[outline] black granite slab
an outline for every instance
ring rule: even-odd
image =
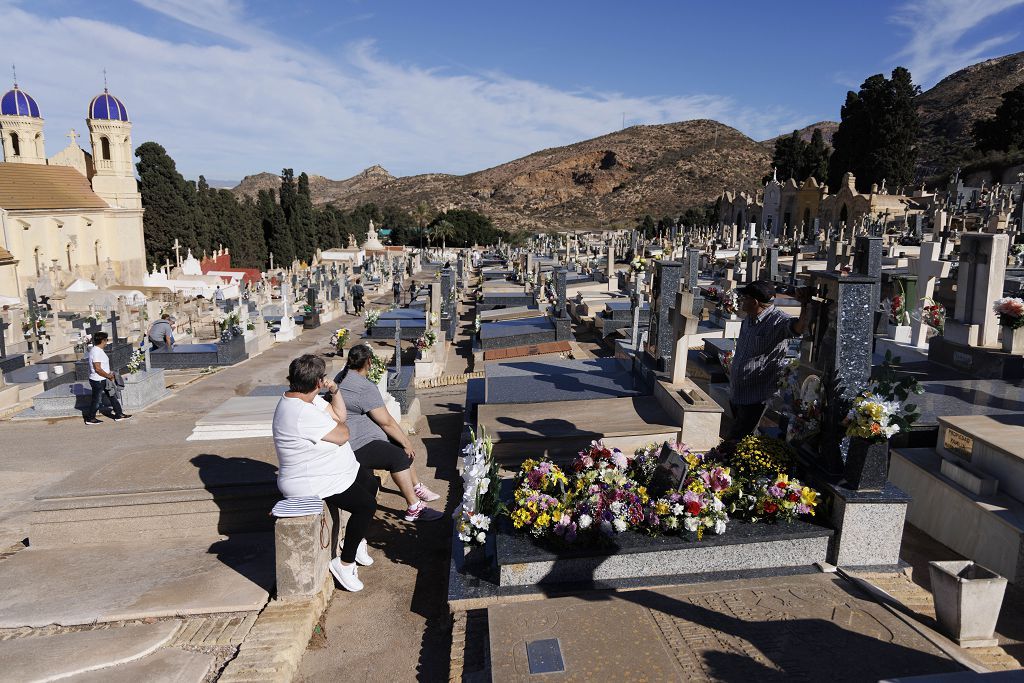
[[[557,341],[557,331],[554,323],[549,316],[537,316],[513,320],[488,322],[481,325],[479,336],[481,347],[486,350],[515,347]]]
[[[393,367],[388,369],[388,391],[396,400],[399,404],[402,414],[407,414],[416,396],[415,381],[415,369],[411,366],[402,366],[397,373]]]
[[[175,345],[172,351],[152,351],[150,355],[151,367],[169,369],[200,368],[214,366],[229,366],[246,359],[248,355],[245,351],[245,342],[243,337],[239,336],[226,343],[193,344],[189,345]]]
[[[1024,412],[1024,380],[977,379],[958,371],[928,362],[901,364],[899,372],[911,375],[918,379],[925,393],[913,397],[913,402],[920,408],[921,416],[915,426],[937,427],[939,416],[986,415],[1001,415]]]
[[[729,545],[754,544],[775,541],[811,538],[830,538],[835,533],[832,529],[800,520],[777,524],[751,523],[734,519],[729,521],[726,532],[720,535],[705,533],[702,540],[697,541],[695,534],[651,536],[641,533],[629,531],[617,535],[601,543],[590,545],[579,544],[546,547],[538,544],[530,535],[514,532],[508,519],[502,518],[496,532],[496,560],[499,565],[552,561],[565,558],[598,557],[611,555],[655,552],[693,547],[716,547]]]
[[[251,397],[264,396],[279,396],[288,391],[289,386],[285,384],[268,384],[264,385],[259,385],[253,388],[247,395]]]
[[[426,324],[425,319],[421,314],[418,320],[379,320],[372,328],[368,328],[365,333],[365,337],[371,339],[390,340],[394,340],[397,325],[401,322],[401,339],[404,341],[412,341],[423,335],[426,330]]]
[[[25,358],[24,354],[12,354],[0,357],[0,374],[5,374],[21,368],[25,367]]]

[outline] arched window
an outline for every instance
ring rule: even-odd
[[[110,147],[110,143],[108,137],[100,137],[101,155],[101,159],[109,161],[111,158]]]
[[[37,132],[35,139],[36,155],[39,157],[45,157],[42,134]]]
[[[15,133],[11,132],[11,140],[13,155],[16,157],[21,155],[20,148],[20,143],[19,136]]]

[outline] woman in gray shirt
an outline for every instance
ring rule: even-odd
[[[349,350],[345,368],[335,379],[346,406],[351,445],[358,461],[365,468],[389,471],[407,502],[406,521],[433,521],[443,516],[442,512],[427,507],[426,503],[436,500],[440,497],[420,482],[412,464],[416,453],[409,439],[388,411],[378,387],[367,378],[374,352],[368,345],[359,344]]]

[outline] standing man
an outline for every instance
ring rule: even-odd
[[[118,399],[114,373],[111,372],[108,355],[104,352],[108,341],[108,335],[104,332],[98,332],[93,335],[93,345],[88,354],[88,360],[90,372],[89,378],[92,394],[90,407],[85,414],[85,423],[89,425],[102,424],[96,417],[100,407],[103,394],[106,393],[114,412],[114,421],[130,420],[131,414],[125,414]]]
[[[399,306],[401,302],[401,284],[399,280],[395,279],[392,286],[394,302],[395,307]]]
[[[177,319],[171,314],[165,313],[160,319],[153,323],[148,333],[148,337],[153,350],[159,350],[166,349],[168,352],[173,350],[174,342],[173,327]]]
[[[807,327],[811,309],[807,304],[811,293],[805,288],[797,288],[796,297],[801,304],[800,318],[794,318],[774,306],[775,290],[773,284],[760,279],[738,289],[738,308],[745,314],[736,343],[730,371],[730,404],[733,420],[727,439],[740,439],[754,432],[759,422],[767,401],[777,390],[789,339],[801,335]]]
[[[364,291],[360,283],[361,279],[357,278],[351,289],[352,300],[356,315],[361,313],[363,306]]]

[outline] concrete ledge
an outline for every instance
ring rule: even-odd
[[[310,599],[315,596],[329,576],[328,565],[344,535],[344,527],[350,513],[342,511],[340,520],[334,519],[325,505],[320,514],[277,519],[275,523],[275,555],[276,591],[278,600]]]

